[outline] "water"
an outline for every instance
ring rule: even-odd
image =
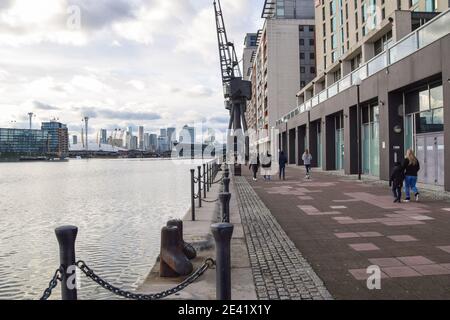
[[[75,160],[59,163],[40,162],[34,163],[0,163],[0,299],[36,299],[42,294],[59,263],[58,246],[53,228],[68,224],[78,226],[79,230],[76,244],[77,258],[83,260],[107,280],[124,289],[135,290],[145,279],[159,254],[160,230],[169,218],[182,218],[190,207],[190,168],[196,166],[189,161],[137,160]],[[80,299],[112,299],[111,295],[81,275]],[[52,299],[60,299],[59,286],[54,292]]]

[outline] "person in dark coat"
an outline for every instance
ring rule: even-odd
[[[252,161],[250,161],[249,169],[252,170],[253,176],[253,181],[257,181],[257,173],[259,169],[260,165],[260,161],[259,154],[257,154],[256,157],[253,158]]]
[[[392,187],[392,191],[394,196],[394,203],[401,203],[402,193],[403,182],[405,178],[404,171],[402,164],[400,162],[396,162],[390,178],[390,187]]]
[[[286,156],[284,152],[285,151],[281,151],[279,155],[279,177],[280,181],[281,179],[285,180],[285,173],[286,165],[288,161]]]

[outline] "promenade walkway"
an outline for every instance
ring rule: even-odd
[[[327,298],[327,289],[334,299],[450,299],[450,202],[422,199],[420,203],[394,204],[389,188],[373,183],[362,183],[349,178],[322,173],[313,173],[313,180],[304,180],[304,171],[297,168],[287,168],[287,181],[274,180],[267,182],[261,178],[256,182],[252,181],[248,170],[244,169],[244,176],[235,180],[240,200],[240,209],[257,291],[259,298],[292,298],[299,297],[288,288],[299,287],[301,298]],[[371,290],[367,289],[367,268],[373,265],[380,266],[382,273],[381,290]],[[301,288],[297,278],[303,279],[306,288]],[[324,282],[326,289],[322,286],[320,279]],[[254,189],[248,191],[249,184]]]

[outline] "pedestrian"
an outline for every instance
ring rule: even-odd
[[[402,193],[403,182],[405,179],[404,170],[402,165],[400,162],[396,162],[393,169],[389,184],[392,189],[392,190],[394,197],[394,203],[401,203]]]
[[[271,168],[272,164],[271,157],[272,157],[270,153],[267,151],[265,155],[263,155],[263,160],[261,165],[263,173],[264,180],[271,180]]]
[[[281,151],[279,155],[279,177],[280,181],[281,179],[285,180],[285,171],[287,162],[287,158],[284,152],[285,151]]]
[[[309,179],[311,178],[311,166],[312,156],[310,153],[308,149],[306,149],[302,157],[302,159],[304,163],[306,171],[306,178]]]
[[[419,192],[416,186],[418,177],[418,173],[420,170],[420,164],[414,153],[413,149],[408,149],[406,155],[403,165],[403,167],[405,178],[405,188],[406,198],[405,202],[410,202],[411,198],[410,192],[413,191],[415,195],[415,199],[418,203],[419,199]]]
[[[250,162],[249,169],[252,170],[253,177],[253,181],[257,181],[257,173],[259,169],[260,165],[260,161],[259,154],[257,154],[256,157],[254,155],[253,158]]]

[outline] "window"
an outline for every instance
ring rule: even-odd
[[[309,39],[309,44],[310,46],[314,46],[315,44],[315,40],[313,39]]]
[[[302,52],[300,54],[300,59],[304,60],[305,58],[305,54],[306,53]]]
[[[305,73],[306,69],[305,71],[305,67],[300,67],[300,71],[301,73]]]
[[[312,52],[310,54],[310,60],[314,60],[315,58],[315,54],[316,53]]]
[[[316,70],[315,72],[315,67],[310,67],[310,73],[315,74]]]
[[[306,84],[305,81],[301,81],[300,84],[301,88],[305,87]]]
[[[301,46],[305,45],[304,44],[304,39],[300,39],[300,41],[299,41]]]
[[[314,32],[315,29],[314,26],[309,26],[309,30],[310,32]]]

